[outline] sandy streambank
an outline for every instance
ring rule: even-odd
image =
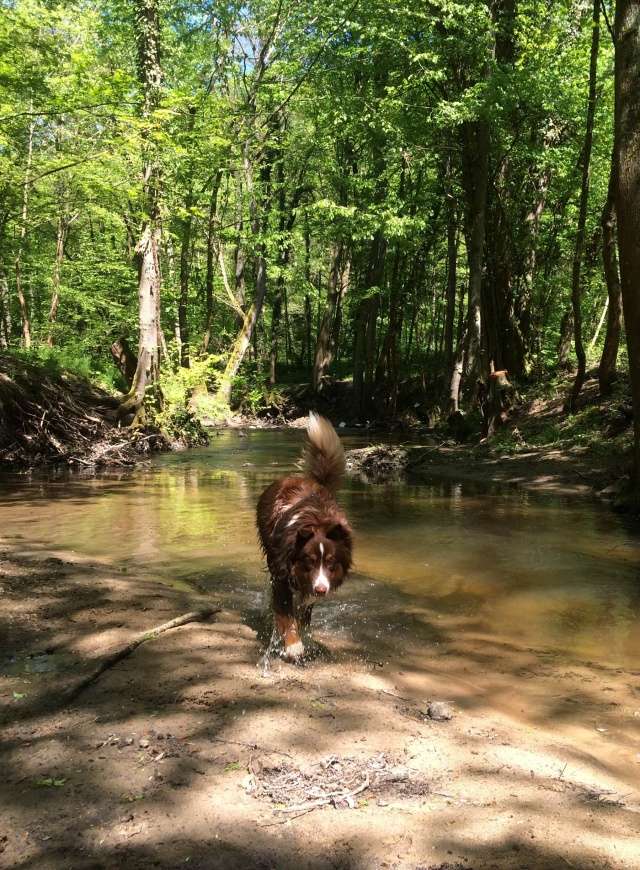
[[[499,712],[454,702],[454,719],[439,722],[425,716],[425,699],[442,698],[447,686],[426,672],[363,659],[343,641],[327,639],[332,654],[297,668],[276,661],[265,677],[256,666],[262,652],[255,634],[235,612],[223,611],[206,622],[186,624],[144,644],[105,673],[65,710],[49,706],[106,654],[131,637],[180,614],[215,602],[188,590],[173,589],[117,571],[117,566],[84,562],[66,556],[5,544],[0,550],[2,673],[0,680],[3,725],[0,865],[27,868],[193,867],[204,868],[527,868],[636,868],[640,862],[640,801],[631,770],[626,773],[598,758],[590,747],[573,744],[553,721],[533,728]]]

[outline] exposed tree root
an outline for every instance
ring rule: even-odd
[[[220,612],[221,608],[204,608],[196,611],[191,611],[144,632],[103,659],[99,665],[76,685],[66,692],[60,702],[60,706],[64,707],[76,700],[83,691],[95,682],[106,671],[135,651],[140,645],[157,637],[167,631],[192,622],[202,622],[214,614]]]
[[[0,355],[0,462],[25,467],[55,464],[85,467],[120,467],[133,465],[142,453],[171,448],[168,440],[159,430],[121,429],[114,424],[118,400],[71,374],[48,369],[44,366],[6,355]]]

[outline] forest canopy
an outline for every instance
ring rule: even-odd
[[[622,324],[612,163],[614,104],[614,8],[600,0],[524,0],[392,2],[215,2],[2,0],[0,23],[0,344],[57,359],[127,392],[124,410],[134,416],[147,398],[161,401],[158,381],[178,378],[181,390],[206,385],[202,406],[214,416],[242,397],[257,401],[283,382],[308,382],[316,392],[338,377],[352,384],[354,417],[364,420],[396,413],[404,384],[418,381],[444,415],[475,405],[500,371],[515,383],[567,365],[578,365],[570,411],[589,365],[599,363],[602,392],[614,383]]]

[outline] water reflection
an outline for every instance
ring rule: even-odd
[[[597,505],[492,485],[439,481],[371,485],[351,478],[340,495],[356,531],[356,576],[337,600],[321,609],[317,620],[320,630],[355,644],[372,656],[392,654],[400,640],[417,655],[430,655],[434,644],[505,643],[619,667],[635,667],[640,653],[640,584],[637,570],[640,542],[636,529]],[[254,528],[254,505],[260,490],[276,476],[294,469],[303,433],[269,431],[219,434],[211,447],[157,458],[149,468],[95,479],[64,475],[49,479],[5,478],[0,487],[0,527],[2,534],[113,562],[120,569],[169,582],[192,582],[240,608],[260,608],[265,579]]]

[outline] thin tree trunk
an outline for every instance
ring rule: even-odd
[[[0,262],[0,347],[5,349],[9,346],[11,339],[11,324],[10,297],[9,287],[6,275]]]
[[[459,410],[459,402],[460,390],[464,366],[464,348],[466,344],[466,335],[463,334],[458,343],[458,347],[453,364],[449,393],[449,411],[450,415],[456,414]]]
[[[18,299],[21,319],[23,346],[28,349],[31,347],[31,326],[29,312],[24,292],[22,276],[22,256],[24,251],[27,235],[28,207],[30,183],[30,176],[33,157],[33,138],[35,126],[35,121],[31,121],[28,130],[27,159],[23,187],[21,219],[18,247],[15,263],[16,294]],[[33,106],[30,101],[30,112]]]
[[[206,304],[205,327],[202,342],[202,349],[206,354],[210,349],[214,306],[213,285],[216,256],[216,219],[218,194],[222,176],[222,170],[218,170],[212,188],[210,200],[207,228],[207,247],[205,288]]]
[[[453,358],[454,338],[454,328],[456,308],[457,269],[458,241],[457,218],[454,198],[449,190],[447,194],[448,210],[447,237],[447,272],[446,307],[444,337],[444,358],[447,369],[451,367]]]
[[[317,337],[312,375],[312,387],[315,392],[319,392],[322,388],[324,378],[327,370],[333,358],[334,350],[333,340],[334,336],[333,326],[337,310],[340,289],[340,276],[344,254],[344,247],[341,242],[334,245],[333,249],[326,304]]]
[[[389,294],[388,319],[387,327],[378,359],[375,376],[376,386],[382,385],[383,381],[387,381],[385,392],[388,412],[393,415],[395,411],[398,387],[398,343],[403,321],[401,309],[403,294],[403,289],[400,277],[400,269],[402,257],[400,244],[397,243],[391,272]]]
[[[278,344],[282,314],[283,297],[284,289],[284,277],[279,274],[276,284],[276,291],[272,306],[272,314],[270,344],[269,373],[269,382],[271,386],[275,386],[277,379]]]
[[[358,322],[354,355],[354,373],[353,378],[356,409],[359,417],[363,417],[368,413],[372,398],[375,371],[377,323],[381,285],[384,273],[384,266],[386,250],[386,240],[380,228],[372,240],[366,274],[365,289],[377,288],[374,294],[361,301],[358,310]]]
[[[586,355],[583,342],[582,331],[581,282],[581,271],[590,180],[590,170],[596,100],[596,82],[600,27],[600,12],[601,0],[593,0],[592,27],[592,37],[590,59],[589,88],[585,134],[582,159],[582,176],[579,211],[572,274],[572,305],[574,329],[574,343],[578,364],[578,368],[572,389],[566,404],[566,410],[573,412],[586,376]]]
[[[0,347],[7,349],[11,342],[12,325],[11,308],[11,299],[8,281],[4,266],[2,254],[2,247],[5,235],[6,221],[0,222]]]
[[[143,420],[143,406],[148,388],[154,388],[155,398],[159,399],[158,389],[161,335],[159,318],[161,282],[160,261],[159,256],[161,241],[160,214],[160,168],[151,129],[154,113],[160,105],[162,82],[162,72],[160,62],[160,24],[157,0],[134,0],[135,16],[135,32],[137,47],[138,77],[143,96],[141,115],[145,129],[143,133],[143,174],[144,218],[141,236],[135,250],[138,262],[138,303],[139,336],[138,363],[131,389],[119,409],[120,418],[133,412],[135,422]]]
[[[254,300],[244,317],[242,326],[235,341],[216,394],[218,399],[226,405],[230,403],[232,386],[247,351],[251,344],[262,311],[267,289],[267,272],[266,249],[264,241],[260,241],[257,246],[255,294]],[[247,189],[250,199],[250,207],[252,231],[254,238],[258,239],[262,228],[266,226],[268,214],[266,205],[268,201],[267,190],[271,175],[270,157],[266,157],[260,171],[262,203],[258,202],[252,179],[252,172],[247,143],[243,159]]]
[[[608,294],[607,321],[604,346],[599,367],[599,388],[602,396],[610,395],[617,376],[616,366],[622,327],[622,300],[616,248],[615,179],[615,164],[612,159],[612,164],[607,198],[603,210],[601,221],[603,237],[603,246],[602,250],[604,271]]]
[[[571,339],[574,331],[573,320],[573,312],[572,307],[568,307],[563,314],[560,325],[560,332],[557,352],[558,366],[561,368],[566,367],[571,346]]]
[[[245,273],[246,261],[244,234],[243,193],[242,177],[238,175],[236,200],[237,198],[237,210],[236,225],[237,239],[234,254],[234,267],[235,297],[238,305],[241,310],[245,310],[246,300]],[[244,318],[238,317],[237,322],[242,330],[244,323]]]
[[[48,346],[52,347],[54,342],[53,333],[56,321],[60,298],[60,279],[68,226],[65,216],[61,213],[58,219],[57,231],[56,250],[52,280],[52,286],[53,290],[49,314],[49,331],[47,341]]]
[[[217,397],[229,405],[233,381],[238,372],[247,351],[251,344],[255,329],[261,313],[267,288],[267,276],[266,261],[263,254],[259,255],[256,279],[256,295],[253,303],[244,318],[243,326],[235,341],[218,389]]]
[[[614,138],[616,183],[616,213],[617,219],[621,285],[628,353],[634,418],[634,465],[632,475],[632,483],[635,497],[640,496],[640,283],[638,279],[640,275],[640,183],[640,103],[638,96],[640,77],[640,0],[617,0],[615,18],[615,134]]]
[[[599,319],[595,330],[588,347],[588,353],[592,353],[597,343],[601,331],[607,317],[609,306],[609,298],[607,297],[604,304],[601,315]]]
[[[192,165],[188,169],[187,186],[184,205],[185,213],[182,224],[180,259],[180,291],[178,309],[178,319],[180,335],[180,363],[183,368],[190,368],[190,335],[188,313],[188,302],[191,261],[191,240],[193,225],[193,208],[194,202],[193,179],[194,169]],[[195,107],[191,106],[189,110],[189,118],[187,124],[188,141],[190,142],[195,124]]]
[[[467,225],[468,229],[467,250],[469,274],[467,328],[467,346],[465,350],[465,364],[466,374],[472,384],[486,374],[482,356],[482,285],[486,223],[486,205],[488,184],[489,130],[486,120],[479,120],[471,124],[465,123],[463,133],[464,179],[468,210]]]

